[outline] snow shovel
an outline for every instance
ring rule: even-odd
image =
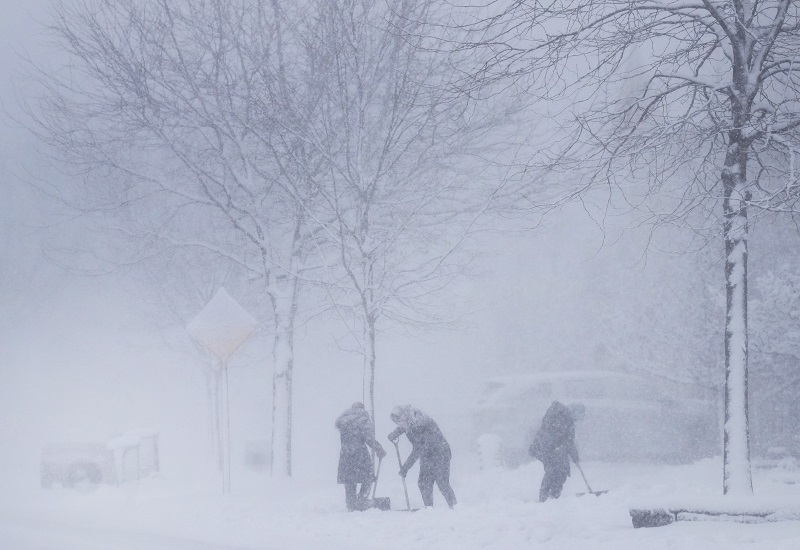
[[[407,511],[412,511],[408,494],[405,477],[401,475],[403,487],[405,495],[405,499],[407,504]],[[403,466],[402,460],[400,455],[399,446],[397,440],[392,441],[395,448],[399,466],[401,469]]]
[[[575,496],[582,496],[586,494],[591,494],[597,496],[599,496],[608,492],[608,490],[594,491],[592,490],[584,473],[580,465],[575,461],[575,465],[578,469],[587,487],[588,491],[587,493],[579,493]]]
[[[391,506],[389,497],[375,497],[382,459],[380,456],[378,459],[377,469],[375,475],[375,480],[372,492],[371,499],[373,507],[383,511],[390,510]]]

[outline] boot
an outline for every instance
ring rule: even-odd
[[[356,500],[355,509],[359,511],[364,511],[373,507],[374,505],[373,499],[360,497]]]

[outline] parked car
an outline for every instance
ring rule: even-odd
[[[117,480],[113,452],[106,448],[105,444],[93,443],[52,443],[45,447],[42,453],[40,470],[41,476],[41,487],[50,489],[57,483],[66,488],[89,489],[101,483],[107,483],[116,484]]]
[[[48,489],[58,486],[86,491],[91,490],[102,484],[117,484],[140,479],[159,471],[158,444],[158,433],[141,431],[128,433],[103,443],[91,442],[62,442],[49,444],[42,451],[40,466],[41,487]]]
[[[586,417],[576,425],[576,437],[582,459],[613,461],[643,461],[688,462],[719,453],[720,433],[715,403],[710,399],[694,396],[692,388],[668,387],[653,380],[631,374],[594,370],[590,371],[561,371],[491,378],[486,381],[483,395],[472,411],[475,441],[486,433],[499,437],[502,458],[506,466],[515,467],[530,460],[527,449],[549,405],[556,399],[565,404],[580,402],[586,407]]]

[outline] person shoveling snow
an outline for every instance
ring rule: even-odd
[[[529,453],[532,457],[541,461],[544,468],[544,473],[539,492],[539,501],[543,502],[550,498],[559,498],[567,478],[570,474],[570,458],[578,467],[579,457],[575,437],[575,422],[582,419],[585,415],[585,407],[577,403],[568,407],[558,401],[554,401],[545,413],[540,426],[529,448]]]
[[[419,457],[420,463],[418,484],[425,507],[433,507],[433,485],[436,484],[443,495],[449,507],[453,508],[456,503],[456,498],[450,483],[450,464],[452,456],[450,446],[435,421],[418,409],[409,405],[395,406],[390,415],[390,419],[399,426],[389,434],[388,438],[395,445],[401,434],[405,433],[413,447],[410,455],[400,467],[400,475],[403,479]]]
[[[345,496],[347,511],[362,510],[370,508],[373,504],[369,496],[374,477],[374,464],[367,447],[371,448],[381,459],[387,454],[381,445],[375,440],[373,427],[368,413],[361,402],[356,402],[338,417],[335,424],[340,433],[341,447],[338,468],[338,483],[345,485]],[[357,493],[357,484],[361,485]]]

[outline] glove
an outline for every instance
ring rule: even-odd
[[[401,433],[400,431],[396,429],[396,430],[392,431],[388,436],[389,441],[393,443],[394,445],[399,439],[399,437]]]
[[[378,446],[376,450],[376,453],[380,460],[386,456],[387,452],[380,446]]]

